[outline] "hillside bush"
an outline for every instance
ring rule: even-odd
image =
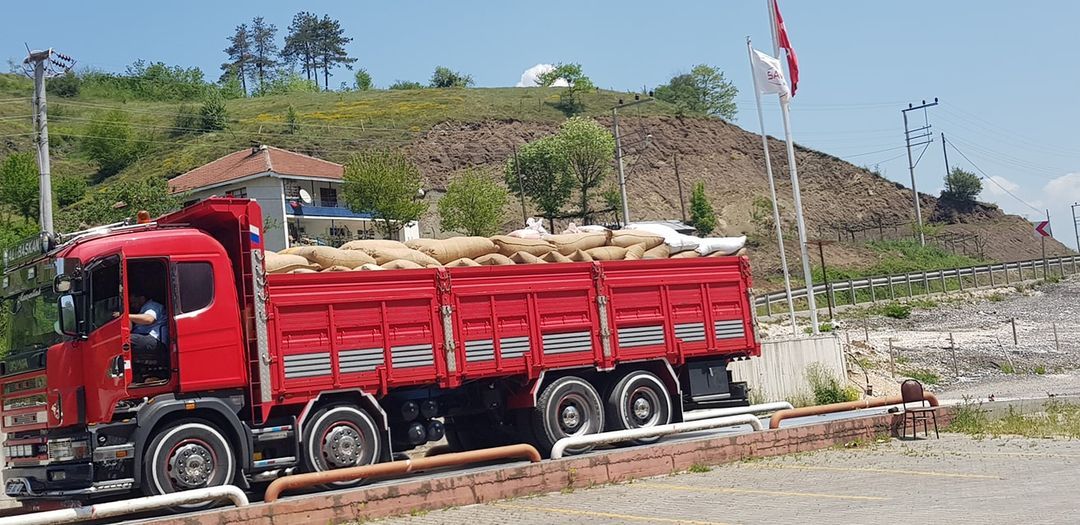
[[[441,227],[445,230],[465,233],[470,236],[490,236],[497,232],[503,219],[504,211],[508,201],[508,191],[495,180],[495,176],[478,170],[468,169],[452,178],[446,193],[438,202]]]
[[[821,405],[845,402],[858,400],[861,396],[859,389],[850,385],[846,386],[842,385],[840,380],[820,363],[812,363],[806,367],[805,376],[812,390],[815,404]]]
[[[883,311],[883,315],[890,318],[899,319],[906,319],[910,317],[911,311],[911,306],[901,303],[890,303],[884,306]]]
[[[205,132],[224,130],[227,126],[227,110],[224,98],[219,91],[215,89],[210,91],[205,98],[200,109],[200,129]]]
[[[138,142],[132,129],[128,115],[124,112],[119,110],[113,110],[104,114],[101,118],[90,123],[86,127],[85,136],[81,139],[80,146],[81,151],[91,160],[98,164],[99,168],[96,180],[99,181],[107,177],[114,175],[132,163],[142,151],[141,143]]]
[[[203,72],[197,67],[170,66],[162,62],[149,63],[143,60],[138,60],[126,68],[124,75],[91,70],[80,73],[79,92],[85,97],[126,100],[167,101],[197,100],[203,97],[211,86],[204,78]]]

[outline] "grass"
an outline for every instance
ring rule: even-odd
[[[1006,374],[1013,374],[1018,373],[1014,365],[1010,363],[1002,363],[999,367],[1000,371]]]
[[[813,395],[814,404],[820,405],[837,403],[858,400],[861,396],[861,391],[856,387],[849,385],[842,385],[840,380],[819,363],[812,363],[806,367],[805,375]]]
[[[986,300],[990,302],[1001,302],[1005,300],[1005,295],[999,292],[996,292],[986,296]]]
[[[693,473],[705,473],[709,472],[713,469],[706,465],[698,463],[694,463],[689,467],[688,472]]]
[[[1003,418],[993,419],[982,406],[967,401],[959,407],[947,430],[979,437],[996,437],[1004,435],[1014,435],[1033,438],[1050,438],[1057,437],[1080,438],[1080,406],[1057,400],[1050,400],[1044,403],[1041,411],[1024,413],[1010,406]]]
[[[1047,369],[1045,365],[1039,364],[1040,365],[1036,365],[1033,369],[1033,372],[1038,375],[1044,375],[1047,373]]]
[[[902,372],[902,375],[916,380],[925,385],[936,385],[941,383],[941,379],[939,375],[932,371],[924,369],[910,369]]]
[[[906,319],[910,317],[912,310],[911,306],[906,304],[894,302],[885,305],[883,309],[883,316],[896,319]]]

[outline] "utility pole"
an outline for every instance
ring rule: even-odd
[[[1074,232],[1076,239],[1077,247],[1077,251],[1080,252],[1080,218],[1078,218],[1076,210],[1080,206],[1080,202],[1070,205],[1074,224]]]
[[[949,182],[949,176],[951,173],[948,160],[946,142],[944,133],[942,131],[941,135],[943,154],[944,158],[946,173],[946,191],[951,191],[951,185]]]
[[[620,98],[618,105],[612,108],[613,124],[613,128],[616,145],[616,156],[618,168],[618,179],[622,209],[623,221],[624,225],[631,223],[627,196],[622,147],[618,121],[618,109],[629,107],[655,100],[651,98],[640,99],[640,95],[635,95],[635,100],[631,102],[625,103]]]
[[[525,225],[528,219],[527,214],[525,200],[525,191],[522,176],[520,170],[520,166],[518,157],[517,146],[513,145],[514,165],[514,169],[518,185],[522,216],[522,224]]]
[[[677,151],[674,155],[674,170],[677,183],[679,201],[681,213],[681,219],[685,224],[687,220],[683,190],[678,164],[678,154]]]
[[[912,146],[929,145],[933,140],[925,109],[939,104],[936,97],[933,103],[926,103],[925,99],[920,106],[913,106],[910,102],[908,108],[902,110],[905,134],[905,140],[916,215],[916,228],[921,246],[926,246],[921,213],[921,205],[917,188],[914,170],[922,156],[921,152],[918,159],[912,160]],[[908,112],[922,109],[924,114],[924,127],[909,130],[908,117]],[[923,132],[917,135],[912,134],[918,132]]]
[[[54,76],[70,70],[74,63],[72,58],[51,49],[41,51],[30,51],[23,63],[28,76],[32,76],[35,84],[33,122],[36,135],[37,157],[39,169],[39,219],[41,230],[51,235],[55,233],[53,222],[51,174],[48,137],[45,80],[47,76]]]

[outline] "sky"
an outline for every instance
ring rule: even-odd
[[[939,193],[945,171],[940,133],[947,135],[949,164],[985,176],[982,200],[998,203],[1006,211],[1039,221],[1049,208],[1055,237],[1075,247],[1071,203],[1080,202],[1080,143],[1076,129],[1080,111],[1072,93],[1080,81],[1080,71],[1071,55],[1080,1],[1015,2],[962,0],[950,1],[781,0],[780,5],[801,69],[799,90],[791,105],[794,141],[880,171],[888,178],[910,187],[900,109],[938,98],[940,104],[925,113],[935,135],[916,168],[916,183],[921,192]],[[722,1],[617,2],[549,0],[545,3],[470,0],[389,2],[278,1],[88,2],[54,0],[44,5],[23,2],[7,5],[0,26],[0,58],[22,58],[26,44],[33,48],[52,47],[75,57],[81,66],[117,72],[138,58],[202,68],[208,78],[217,79],[227,37],[235,26],[259,15],[279,27],[279,42],[294,13],[303,9],[337,18],[353,41],[346,48],[383,88],[398,79],[426,81],[436,66],[443,65],[472,75],[479,87],[515,86],[527,70],[539,64],[578,62],[599,87],[621,90],[652,88],[702,62],[718,67],[739,88],[737,125],[758,132],[745,40],[749,35],[758,49],[771,52],[766,0]],[[782,137],[781,119],[774,96],[766,99],[767,132]],[[331,78],[331,85],[352,81],[352,72],[340,70]],[[923,112],[911,112],[914,127],[923,125]]]

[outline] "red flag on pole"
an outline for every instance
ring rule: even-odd
[[[796,54],[791,46],[781,14],[778,5],[777,0],[773,0],[773,10],[775,18],[776,35],[778,47],[787,51],[787,58],[789,73],[789,77],[791,84],[791,96],[795,95],[799,78],[798,61]]]

